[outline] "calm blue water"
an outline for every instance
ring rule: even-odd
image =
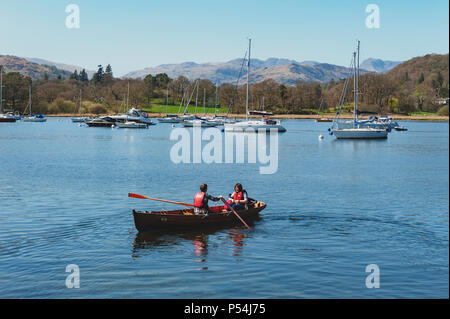
[[[49,119],[47,123],[1,123],[0,132],[0,298],[248,298],[449,298],[449,123],[401,122],[409,128],[409,132],[392,132],[386,141],[337,141],[326,133],[329,123],[316,123],[311,120],[284,120],[288,132],[279,136],[279,160],[277,174],[259,175],[259,164],[172,164],[168,153],[175,142],[169,140],[171,125],[158,124],[147,130],[126,130],[79,127],[65,119]],[[251,231],[240,228],[173,234],[138,234],[133,225],[131,209],[171,209],[179,206],[126,197],[128,192],[191,203],[200,183],[208,183],[210,193],[228,195],[236,182],[241,182],[251,197],[267,202],[268,206]],[[68,289],[65,285],[67,264],[77,264],[80,268],[80,289]],[[376,263],[380,270],[380,289],[367,289],[365,267]],[[325,138],[319,142],[318,135],[323,134]]]

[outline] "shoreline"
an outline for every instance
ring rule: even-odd
[[[449,121],[449,116],[429,115],[430,116],[422,115],[404,115],[386,114],[394,120],[400,120],[423,121]],[[326,118],[333,119],[335,115],[334,114],[322,115],[289,114],[288,114],[278,114],[271,116],[271,118],[278,119],[309,119]],[[64,113],[62,114],[54,114],[44,115],[47,117],[78,117],[81,115],[77,114]],[[160,118],[165,116],[165,113],[147,113],[148,118]],[[245,114],[229,114],[229,118],[237,118],[241,119],[245,118]],[[99,115],[93,114],[83,114],[82,116],[92,117],[107,116],[112,114],[103,114]],[[347,119],[352,119],[354,115],[350,114],[340,115],[340,118]],[[249,116],[249,118],[261,118],[261,116]],[[367,118],[367,116],[362,116],[359,118],[363,119]],[[226,115],[224,114],[216,114],[219,115]]]

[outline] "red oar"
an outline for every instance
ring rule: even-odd
[[[251,228],[245,223],[245,222],[238,214],[234,209],[234,208],[230,206],[226,200],[222,197],[221,198],[221,199],[228,208],[234,213],[245,226],[249,229]]]
[[[147,199],[164,202],[170,203],[187,206],[194,207],[194,205],[192,204],[185,203],[173,201],[166,200],[154,198],[148,197],[142,195],[131,193],[129,193],[128,196],[130,197],[142,199]]]

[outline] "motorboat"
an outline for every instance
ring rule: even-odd
[[[0,122],[4,122],[2,123],[9,122],[16,122],[17,120],[14,116],[9,113],[5,114],[1,113],[0,116]]]
[[[85,121],[85,124],[89,126],[90,127],[111,127],[116,124],[115,120],[110,117],[104,117],[100,118],[96,118]]]
[[[131,108],[127,113],[122,114],[107,116],[112,119],[116,122],[124,122],[129,121],[141,123],[149,125],[154,125],[157,123],[154,123],[151,119],[147,117],[147,113],[146,113],[141,110],[135,108]]]

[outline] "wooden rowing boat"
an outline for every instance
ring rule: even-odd
[[[242,225],[241,221],[230,211],[225,210],[223,205],[222,206],[210,207],[210,211],[207,215],[194,213],[194,209],[187,209],[167,211],[139,211],[133,210],[133,214],[135,226],[138,231],[144,231],[166,229],[192,229],[215,226]],[[251,200],[248,209],[236,210],[242,219],[249,223],[256,220],[259,216],[259,212],[266,208],[266,204],[262,202]]]
[[[326,118],[318,118],[317,117],[316,122],[332,122],[332,119]]]

